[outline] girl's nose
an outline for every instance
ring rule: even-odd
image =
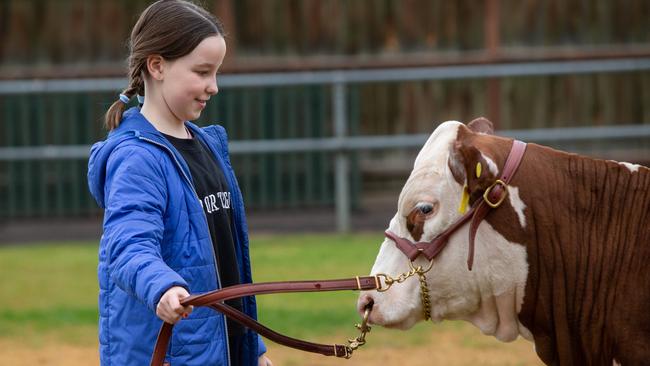
[[[211,95],[214,95],[218,93],[218,88],[216,80],[214,77],[206,89],[206,92]]]

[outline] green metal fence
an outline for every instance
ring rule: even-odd
[[[501,130],[561,127],[650,124],[650,73],[645,65],[636,71],[535,76],[502,77],[499,95],[501,120],[496,121]],[[346,102],[347,135],[357,136],[387,135],[396,136],[431,132],[439,122],[450,119],[466,121],[480,115],[488,115],[487,78],[366,82],[346,84]],[[226,87],[212,100],[198,124],[220,123],[228,129],[231,141],[335,137],[333,114],[332,83],[255,87]],[[116,97],[116,93],[95,92],[83,93],[37,93],[0,95],[0,148],[11,147],[88,145],[105,137],[100,118]],[[248,208],[260,208],[331,206],[335,203],[334,153],[321,151],[295,153],[235,154],[232,158]],[[79,215],[93,215],[99,213],[86,188],[86,159],[79,159],[49,160],[0,159],[0,218]],[[352,166],[350,172],[352,206],[359,206],[362,172],[355,154],[350,152]]]
[[[29,146],[86,144],[100,134],[99,117],[104,111],[106,102],[110,97],[104,93],[101,95],[54,94],[32,95],[5,95],[0,98],[0,118],[2,122],[0,130],[0,145],[8,147]],[[78,160],[57,160],[37,161],[18,161],[2,162],[0,168],[0,217],[8,217],[77,215],[93,212],[96,206],[87,192],[85,179],[86,161]]]
[[[230,140],[261,140],[332,137],[330,86],[315,86],[254,88],[223,90],[211,101],[198,124],[218,123],[227,128]],[[102,115],[115,98],[114,93],[62,93],[48,94],[2,95],[0,99],[0,147],[87,145],[104,138],[106,133],[101,126]],[[306,153],[238,154],[231,157],[248,208],[309,207],[334,205],[333,157],[328,152],[304,152]],[[94,201],[88,192],[86,180],[87,159],[66,159],[62,160],[36,160],[0,161],[0,218],[91,215],[99,212]],[[351,92],[348,113],[348,121],[358,121],[357,93]],[[353,197],[358,197],[359,171],[352,166],[351,173]]]

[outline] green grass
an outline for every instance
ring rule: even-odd
[[[295,279],[325,279],[349,277],[368,273],[382,237],[365,235],[351,236],[296,236],[259,238],[253,241],[252,256],[255,280],[259,282]],[[340,292],[265,295],[258,297],[260,319],[281,331],[298,336],[308,336],[316,334],[330,334],[347,325],[352,325],[358,318],[355,307],[357,292],[346,291]]]
[[[95,347],[97,340],[97,243],[60,243],[37,245],[0,247],[0,340],[6,339],[31,347],[63,343],[78,346]],[[253,274],[256,282],[341,278],[368,274],[383,239],[381,235],[360,234],[356,235],[298,235],[253,237],[251,244]],[[260,321],[271,328],[288,335],[322,343],[343,343],[359,334],[353,325],[360,320],[355,308],[358,291],[258,295],[258,309]],[[439,339],[455,339],[460,349],[479,350],[491,347],[489,338],[481,335],[477,329],[464,322],[447,321],[434,326],[423,322],[406,332],[374,327],[363,349],[400,349],[427,344]]]
[[[89,344],[95,341],[97,329],[97,296],[98,290],[96,270],[97,262],[97,247],[89,243],[55,243],[46,245],[17,246],[0,248],[0,325],[0,337],[7,337],[31,344],[43,344],[52,338],[75,344]]]
[[[56,243],[44,245],[12,246],[0,248],[0,337],[9,337],[40,344],[51,338],[74,344],[84,344],[96,340],[97,304],[97,243]],[[252,238],[251,250],[255,282],[308,279],[328,279],[364,275],[369,272],[382,239],[381,235],[358,234],[345,236],[323,235],[263,236]],[[355,308],[357,291],[266,295],[258,296],[259,319],[273,329],[295,336],[317,339],[356,335],[353,324],[359,321]],[[409,342],[418,338],[417,331],[405,340]]]

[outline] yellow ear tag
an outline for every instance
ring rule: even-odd
[[[464,214],[467,210],[467,208],[469,200],[469,195],[467,185],[465,184],[463,188],[463,191],[459,208],[458,209],[459,213]]]
[[[480,178],[482,171],[482,166],[480,162],[478,162],[476,166],[476,177],[479,178]]]

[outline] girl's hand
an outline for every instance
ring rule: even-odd
[[[263,355],[259,357],[258,362],[258,366],[273,366],[273,365],[270,359],[264,355]]]
[[[173,324],[179,321],[181,317],[187,317],[194,310],[192,305],[185,307],[180,304],[180,301],[190,295],[185,288],[178,286],[172,287],[163,294],[156,308],[156,314],[159,318],[168,323]]]

